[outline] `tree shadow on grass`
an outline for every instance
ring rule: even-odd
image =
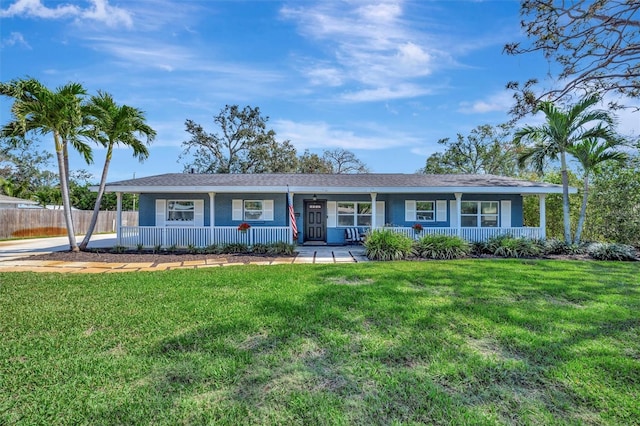
[[[337,268],[308,268],[303,271],[314,285],[302,294],[286,288],[246,300],[246,310],[252,321],[218,318],[158,343],[149,354],[156,365],[135,398],[152,397],[160,419],[165,416],[189,423],[386,424],[395,422],[492,424],[501,422],[516,423],[624,423],[640,416],[630,399],[640,383],[638,364],[638,283],[624,271],[615,277],[592,280],[600,267],[592,262],[570,266],[569,272],[557,271],[558,265],[522,260],[520,278],[507,278],[500,262],[489,262],[485,268],[470,268],[467,262],[451,262],[430,271],[429,263],[399,263],[376,269],[360,266]],[[613,387],[607,401],[597,401],[585,391],[591,377],[599,381],[595,385]],[[568,365],[580,362],[597,373],[583,377]],[[619,353],[617,344],[631,338],[630,353]],[[614,340],[612,347],[601,347],[602,340]],[[602,382],[604,376],[618,374],[615,380]]]

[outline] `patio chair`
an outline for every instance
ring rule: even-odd
[[[345,242],[351,244],[359,244],[363,242],[364,240],[364,235],[362,235],[357,227],[350,227],[345,229]]]

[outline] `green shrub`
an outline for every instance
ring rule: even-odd
[[[481,241],[475,241],[470,243],[471,250],[471,254],[478,256],[484,254],[489,254],[488,250],[487,249],[486,243]]]
[[[269,252],[269,248],[270,248],[268,244],[259,243],[255,243],[251,248],[251,252],[255,254],[266,254]]]
[[[221,254],[222,252],[222,246],[217,244],[211,244],[202,249],[202,253],[207,254]]]
[[[115,245],[111,250],[112,254],[113,253],[121,254],[126,252],[127,248],[126,246],[120,245]]]
[[[534,257],[540,255],[543,251],[540,243],[534,240],[526,238],[518,238],[508,235],[503,235],[491,238],[485,243],[485,249],[487,252],[496,256],[513,258],[528,257]]]
[[[295,249],[295,245],[284,242],[275,242],[268,245],[268,253],[274,255],[293,255]]]
[[[469,255],[471,251],[471,244],[465,240],[457,236],[437,235],[425,235],[418,240],[414,245],[414,252],[418,257],[432,259],[454,259],[464,257]]]
[[[545,241],[543,250],[546,254],[565,255],[572,255],[585,254],[586,252],[587,246],[584,244],[566,243],[566,241],[558,239],[552,239]]]
[[[247,244],[239,243],[232,243],[223,245],[221,252],[221,253],[228,254],[247,253],[249,252],[249,248]]]
[[[515,238],[508,234],[506,234],[495,236],[490,238],[482,244],[482,253],[495,255],[496,251],[503,245],[505,241],[514,239]]]
[[[605,260],[628,261],[637,260],[637,254],[635,248],[629,245],[614,243],[594,243],[588,246],[587,252],[591,258],[599,260]]]
[[[388,229],[377,229],[369,234],[364,244],[366,256],[372,260],[383,260],[383,261],[404,259],[410,256],[412,252],[413,241],[411,238]]]

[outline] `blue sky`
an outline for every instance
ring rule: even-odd
[[[438,139],[464,134],[481,124],[498,124],[507,120],[512,98],[504,85],[509,81],[536,77],[544,81],[551,67],[540,55],[508,56],[501,53],[505,42],[526,41],[520,29],[519,1],[301,0],[290,1],[250,0],[89,0],[1,0],[0,5],[0,80],[33,76],[52,88],[71,81],[81,83],[92,95],[101,89],[112,94],[116,101],[142,109],[158,135],[145,162],[141,164],[122,148],[115,153],[109,176],[110,181],[184,170],[178,160],[182,142],[188,138],[183,122],[190,118],[211,131],[216,130],[212,118],[227,104],[258,106],[280,141],[290,140],[300,154],[306,149],[314,152],[341,147],[352,151],[374,171],[411,173],[423,166],[428,155],[439,150]],[[620,132],[640,135],[640,115],[625,111],[620,114]],[[72,169],[86,169],[98,178],[105,151],[94,148],[95,165],[86,165],[77,157],[72,158]],[[9,100],[0,101],[0,122],[9,121]],[[51,149],[51,137],[41,139],[42,149]]]

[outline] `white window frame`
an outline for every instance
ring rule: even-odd
[[[436,220],[436,201],[428,200],[416,200],[416,208],[415,212],[416,216],[416,221],[421,222],[435,222]],[[418,207],[419,203],[431,203],[431,207],[433,207],[429,210],[420,210]],[[432,219],[422,219],[419,217],[421,213],[431,213]]]
[[[253,221],[265,221],[264,217],[265,209],[264,200],[243,200],[243,220],[248,222]],[[252,209],[247,209],[247,203],[260,203],[260,210]],[[259,212],[260,214],[258,218],[247,218],[247,213],[254,213]]]
[[[482,222],[483,217],[495,217],[495,226],[491,226],[491,228],[498,227],[500,226],[500,201],[475,201],[467,200],[465,201],[461,201],[461,226],[469,228],[483,227]],[[476,213],[471,214],[467,213],[468,214],[462,213],[463,207],[465,203],[475,203],[477,208]],[[486,213],[482,213],[482,203],[490,203],[495,205],[496,209],[496,214],[492,213],[490,214]],[[472,226],[464,225],[463,223],[465,217],[476,217],[476,225]]]
[[[273,199],[249,199],[245,200],[241,199],[232,199],[232,220],[240,222],[265,222],[274,221],[274,203]],[[261,210],[251,209],[246,209],[246,203],[250,203],[255,202],[261,203]],[[248,219],[245,212],[260,212],[260,217]]]
[[[337,227],[370,227],[372,222],[372,216],[373,210],[371,201],[336,201],[336,223]],[[340,204],[353,204],[353,213],[348,214],[340,213]],[[359,206],[363,204],[369,204],[369,214],[364,214],[359,213]],[[341,216],[342,218],[349,217],[353,220],[351,224],[341,224],[340,221]],[[359,218],[369,217],[369,224],[364,224],[360,223]]]
[[[166,202],[166,219],[165,221],[166,225],[195,226],[196,207],[196,203],[194,199],[189,200],[185,199],[168,199]],[[171,215],[171,212],[190,212],[192,215],[192,219],[188,220],[182,220],[170,219]],[[170,207],[172,203],[191,203],[191,210],[177,210]]]

